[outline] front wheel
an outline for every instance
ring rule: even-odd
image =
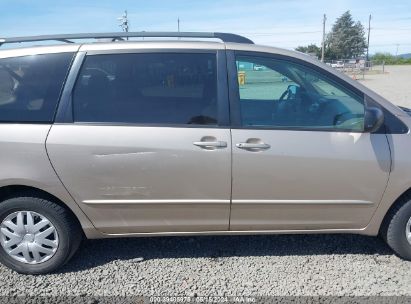
[[[51,201],[36,197],[24,196],[9,199],[0,203],[0,262],[12,269],[20,273],[29,274],[41,274],[53,272],[67,262],[78,248],[83,235],[80,227],[78,223],[70,212],[61,206]]]
[[[395,205],[387,215],[386,219],[384,221],[381,231],[382,237],[386,240],[387,244],[391,247],[398,256],[402,258],[407,260],[411,260],[411,196],[406,196]]]

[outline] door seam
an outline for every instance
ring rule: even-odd
[[[227,47],[225,43],[224,45],[224,51],[226,67],[225,70],[226,75],[225,76],[227,80],[227,94],[228,108],[229,122],[230,150],[230,195],[229,210],[228,227],[228,231],[232,230],[231,229],[231,217],[232,211],[233,191],[233,149],[232,126],[232,120],[231,113],[232,115],[231,102],[231,97],[230,90],[232,89],[230,85],[229,64],[230,64],[228,59],[227,52]]]
[[[97,230],[97,229],[94,224],[88,216],[84,211],[79,204],[68,190],[65,185],[62,181],[53,164],[49,155],[48,149],[47,148],[47,144],[48,138],[53,126],[53,124],[52,124],[49,129],[47,133],[46,138],[44,144],[46,155],[50,165],[56,176],[59,181],[68,194],[72,199],[75,204],[76,204],[83,214],[91,224],[93,227],[93,228]],[[64,202],[63,202],[63,203],[67,204]],[[71,208],[69,207],[68,207],[69,209]]]
[[[393,167],[393,160],[392,151],[387,132],[386,134],[385,132],[384,136],[386,140],[390,157],[390,163],[388,175],[385,187],[380,199],[373,213],[370,218],[369,222],[368,222],[366,228],[373,220],[375,215],[379,209],[381,204],[384,199],[385,194],[387,189],[389,185],[390,180]]]
[[[231,217],[232,211],[233,193],[233,148],[232,131],[233,130],[229,129],[230,133],[230,195],[229,212],[228,231],[232,230],[231,229]]]

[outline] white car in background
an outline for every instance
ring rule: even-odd
[[[331,63],[331,67],[339,69],[337,68],[344,68],[344,62],[342,61],[338,61],[335,63]]]

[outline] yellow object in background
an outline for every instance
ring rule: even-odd
[[[175,86],[175,79],[174,75],[168,75],[167,78],[167,87],[170,88],[174,88]]]
[[[246,73],[242,71],[238,72],[238,79],[239,85],[245,85],[246,77]]]

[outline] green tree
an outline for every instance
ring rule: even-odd
[[[322,56],[321,55],[321,48],[314,44],[311,44],[307,46],[299,46],[294,50],[301,52],[310,54],[314,54],[318,57]]]
[[[411,64],[411,58],[402,58],[398,56],[395,56],[389,53],[375,53],[370,59],[376,62],[381,64],[383,62],[386,64],[390,65],[405,64]]]
[[[354,22],[350,11],[346,11],[342,16],[337,19],[332,28],[332,31],[327,35],[326,42],[325,54],[328,59],[345,59],[354,58],[363,55],[367,46],[364,28],[360,22]]]

